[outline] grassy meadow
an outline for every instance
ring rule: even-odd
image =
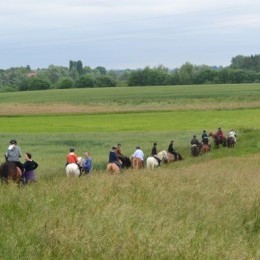
[[[0,149],[3,155],[11,138],[16,138],[23,152],[31,152],[34,158],[39,164],[37,171],[38,182],[20,189],[14,184],[0,186],[1,200],[0,259],[129,259],[260,259],[260,84],[244,84],[242,85],[221,85],[175,86],[58,90],[6,93],[0,93]],[[175,148],[184,156],[185,160],[161,166],[153,171],[143,170],[135,171],[126,169],[120,176],[110,176],[106,173],[105,168],[111,146],[121,142],[124,154],[131,155],[137,145],[141,146],[146,156],[150,155],[153,142],[158,142],[158,151],[166,149],[171,139],[175,140]],[[193,133],[200,137],[202,130],[213,131],[220,126],[227,133],[232,127],[238,132],[238,141],[234,149],[219,148],[197,158],[191,157],[189,143]],[[64,169],[65,159],[68,149],[71,145],[75,147],[78,154],[89,151],[93,157],[93,171],[90,176],[74,179],[67,179]]]

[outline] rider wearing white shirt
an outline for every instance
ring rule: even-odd
[[[230,129],[229,136],[230,137],[232,137],[236,143],[236,132],[232,129],[231,131]]]
[[[136,147],[136,152],[135,150],[134,154],[131,155],[132,158],[138,158],[142,160],[143,162],[144,160],[144,154],[142,150],[141,150],[139,146]]]

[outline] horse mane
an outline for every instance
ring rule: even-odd
[[[166,150],[162,150],[164,151],[160,151],[157,155],[161,160],[164,159],[168,160],[168,154]]]

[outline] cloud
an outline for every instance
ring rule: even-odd
[[[39,2],[26,0],[22,1],[0,1],[0,31],[1,35],[0,50],[1,59],[0,68],[18,64],[35,64],[39,66],[64,63],[64,61],[76,58],[91,64],[112,67],[134,65],[140,67],[144,64],[149,65],[149,63],[171,65],[187,61],[199,60],[199,53],[203,63],[206,63],[207,56],[211,64],[223,58],[223,64],[232,58],[227,55],[233,55],[237,52],[241,52],[241,48],[235,49],[235,46],[246,46],[245,52],[256,51],[255,44],[249,40],[254,37],[254,42],[259,42],[258,29],[260,25],[259,11],[260,5],[259,1],[243,0],[213,0],[185,0],[181,1],[163,0],[49,0]],[[216,56],[212,55],[214,49]],[[226,50],[222,55],[221,50]],[[203,48],[203,54],[200,48]],[[247,37],[243,37],[246,33]]]

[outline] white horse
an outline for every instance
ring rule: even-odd
[[[151,156],[149,157],[148,157],[146,161],[146,165],[147,169],[153,169],[159,165],[159,163],[158,161],[155,157]],[[167,162],[168,160],[168,158],[167,151],[164,150],[162,151],[157,154],[158,158],[162,161],[160,162]]]
[[[76,177],[80,176],[81,172],[80,173],[79,165],[82,166],[83,160],[82,156],[77,158],[77,163],[71,163],[66,166],[66,173],[67,177]]]

